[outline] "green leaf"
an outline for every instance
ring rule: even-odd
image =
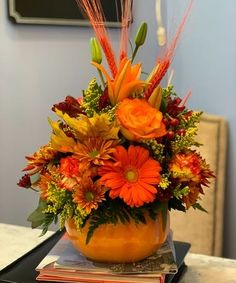
[[[162,113],[166,113],[167,105],[167,103],[166,98],[162,98],[161,103],[160,109]]]
[[[45,217],[44,220],[42,224],[42,232],[40,236],[43,236],[48,230],[48,228],[50,225],[51,224],[57,219],[57,215],[49,213],[47,213],[46,215],[45,213]]]
[[[161,202],[161,209],[162,221],[162,225],[163,231],[165,231],[167,223],[167,218],[168,208],[168,204],[167,202],[163,202],[162,204]]]
[[[173,198],[169,200],[169,205],[168,203],[169,209],[173,209],[181,211],[186,212],[186,209],[184,205],[183,205],[181,200],[174,198]]]
[[[196,209],[200,210],[204,212],[208,213],[208,211],[202,207],[199,203],[196,203],[191,206],[195,209]]]
[[[126,222],[130,222],[130,219],[128,214],[125,210],[121,210],[118,212],[118,216],[121,223],[125,224]]]
[[[90,241],[95,229],[99,227],[98,226],[101,224],[98,225],[94,224],[95,225],[90,225],[90,226],[87,233],[86,240],[86,246],[89,242]]]
[[[46,202],[40,199],[39,202],[38,206],[35,211],[34,211],[28,216],[27,221],[31,222],[31,226],[32,228],[36,228],[40,226],[44,223],[45,219],[45,214],[42,212],[46,209],[47,205]]]

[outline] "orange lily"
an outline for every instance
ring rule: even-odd
[[[145,82],[139,79],[139,78],[141,74],[141,64],[139,63],[132,66],[131,61],[127,58],[123,58],[120,64],[120,66],[114,80],[112,80],[105,69],[101,64],[97,64],[96,62],[92,62],[92,63],[97,69],[101,71],[106,78],[107,81],[108,93],[111,104],[114,105],[126,98],[128,97],[134,92],[141,89],[145,86]]]

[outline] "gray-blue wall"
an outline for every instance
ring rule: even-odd
[[[235,203],[236,199],[236,130],[236,44],[236,1],[232,0],[195,0],[191,14],[177,50],[173,66],[175,73],[173,82],[179,94],[184,94],[191,89],[193,93],[189,101],[188,105],[196,109],[200,109],[209,113],[225,116],[229,123],[229,145],[227,175],[226,200],[225,204],[224,253],[226,256],[236,258],[236,247],[235,243],[236,235],[236,207]],[[173,20],[184,11],[187,1],[167,1],[168,26],[171,31]]]

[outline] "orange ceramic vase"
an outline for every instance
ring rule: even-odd
[[[69,237],[76,249],[78,249],[85,256],[93,261],[117,263],[132,262],[138,261],[147,257],[157,250],[164,242],[168,234],[170,225],[169,222],[169,214],[168,212],[167,223],[164,232],[162,226],[162,219],[161,214],[157,214],[157,219],[154,221],[146,214],[146,224],[141,223],[135,224],[133,220],[125,224],[119,223],[115,225],[111,224],[104,224],[99,226],[94,232],[88,244],[86,244],[86,237],[89,225],[89,220],[86,224],[80,231],[77,230],[73,220],[67,220],[65,225]]]

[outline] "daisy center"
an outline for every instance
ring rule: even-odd
[[[99,151],[98,150],[94,150],[90,152],[89,151],[89,156],[93,158],[97,157],[99,155]]]
[[[133,169],[130,169],[125,172],[125,178],[128,180],[126,181],[132,182],[136,182],[138,178],[138,174],[137,170]]]
[[[91,192],[86,192],[85,197],[86,201],[93,201],[94,199],[94,194]]]

